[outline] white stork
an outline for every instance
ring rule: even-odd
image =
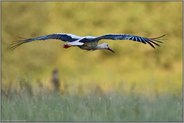
[[[146,44],[148,44],[152,47],[155,48],[155,44],[157,46],[161,46],[157,43],[162,43],[159,39],[165,35],[160,36],[155,38],[147,38],[139,36],[128,34],[108,34],[100,36],[78,36],[73,34],[61,33],[54,33],[56,34],[51,34],[43,36],[36,37],[34,38],[30,38],[22,40],[17,41],[13,43],[12,44],[10,47],[12,49],[14,49],[21,45],[25,43],[37,41],[41,40],[45,41],[49,39],[55,39],[66,42],[63,46],[64,48],[68,48],[71,47],[76,46],[82,49],[87,50],[94,50],[103,49],[108,50],[112,52],[114,52],[108,45],[107,43],[98,44],[99,41],[103,39],[120,40],[129,40],[139,42]]]

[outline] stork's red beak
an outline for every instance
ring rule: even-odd
[[[111,52],[115,53],[112,49],[108,47],[107,50],[111,51]]]

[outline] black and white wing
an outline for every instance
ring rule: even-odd
[[[43,36],[40,36],[38,37],[25,39],[13,42],[11,46],[10,45],[10,49],[14,49],[21,45],[25,43],[36,41],[42,40],[55,39],[66,42],[72,42],[80,39],[81,37],[76,35],[63,33],[58,33],[54,34],[51,34]]]
[[[153,45],[161,46],[157,43],[162,43],[159,39],[164,36],[166,35],[164,35],[154,38],[147,38],[139,36],[128,34],[106,34],[108,35],[103,35],[96,38],[95,40],[99,41],[100,40],[104,39],[119,40],[130,40],[140,42],[146,44],[148,44],[154,48],[156,47]]]

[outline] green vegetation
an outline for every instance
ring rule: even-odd
[[[2,2],[2,90],[2,120],[54,121],[115,121],[182,121],[182,53],[182,2]],[[80,50],[77,48],[71,48],[67,49],[62,48],[63,43],[55,40],[45,42],[41,41],[23,45],[12,52],[8,48],[12,41],[18,40],[21,37],[27,38],[59,32],[64,33],[72,33],[78,35],[100,35],[108,33],[126,33],[148,37],[156,37],[167,33],[163,44],[155,49],[143,44],[129,41],[108,41],[104,40],[101,42],[108,42],[110,46],[117,53],[113,54],[107,51],[97,51],[91,52]],[[60,94],[52,94],[51,73],[54,68],[59,69],[59,76],[61,83]]]
[[[36,121],[181,121],[182,107],[181,99],[174,97],[165,95],[159,96],[155,100],[151,101],[146,98],[142,96],[131,94],[133,95],[127,95],[123,96],[118,94],[114,94],[112,93],[107,95],[99,96],[95,94],[91,94],[87,96],[67,95],[62,96],[56,93],[45,95],[39,96],[35,96],[31,98],[29,95],[24,94],[15,96],[10,100],[6,100],[4,97],[2,102],[3,106],[2,108],[3,112],[2,116],[4,121],[9,120],[13,120]]]

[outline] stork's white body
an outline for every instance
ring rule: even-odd
[[[97,45],[98,47],[98,42],[89,42],[91,43],[87,42],[89,43],[85,43],[82,45],[78,47],[85,50],[94,50],[98,49]]]

